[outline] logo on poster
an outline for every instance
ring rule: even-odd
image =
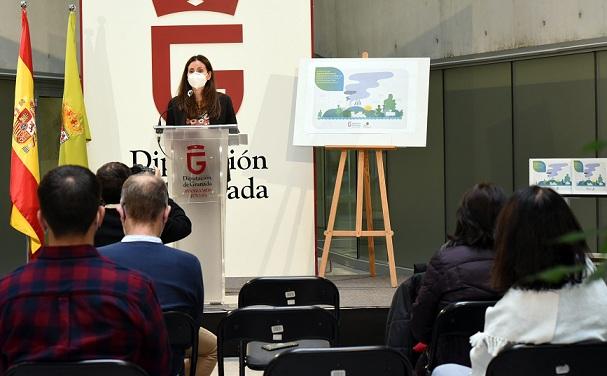
[[[204,145],[189,145],[186,152],[187,158],[187,167],[190,172],[195,175],[199,175],[203,173],[206,168],[206,161],[204,160],[206,155],[204,151]]]

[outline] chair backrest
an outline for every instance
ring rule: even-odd
[[[491,376],[519,375],[552,376],[607,375],[607,362],[604,361],[607,354],[607,342],[598,342],[596,343],[584,343],[560,345],[517,345],[498,354],[489,364],[486,375]]]
[[[26,362],[14,365],[7,370],[6,376],[52,376],[56,375],[67,376],[105,376],[109,375],[116,376],[147,376],[147,373],[140,367],[132,363],[120,360],[108,359],[99,359],[97,360],[89,360],[73,362]]]
[[[413,374],[410,364],[403,356],[394,350],[380,346],[363,347],[328,348],[320,349],[296,349],[282,353],[272,360],[265,371],[263,376],[305,376],[314,375],[357,376],[409,376]]]
[[[249,341],[277,342],[285,342],[306,339],[324,339],[334,346],[337,333],[337,322],[335,317],[329,312],[324,309],[314,306],[277,307],[257,306],[251,306],[237,309],[230,312],[222,319],[218,327],[217,342],[218,371],[220,376],[224,376],[224,345],[231,341],[239,341],[243,347]]]
[[[443,363],[453,362],[458,363],[462,362],[462,353],[464,358],[469,359],[468,355],[471,348],[469,342],[469,337],[478,332],[484,330],[485,312],[487,308],[495,305],[496,301],[469,301],[452,303],[441,310],[438,315],[434,325],[432,338],[428,354],[428,362],[426,368],[428,374],[437,366]],[[457,348],[457,354],[450,351]],[[446,349],[449,351],[441,351],[441,349]],[[448,358],[452,356],[455,358]]]
[[[299,306],[320,305],[333,306],[335,317],[339,322],[339,292],[334,283],[327,279],[314,276],[302,276],[300,277],[261,277],[250,280],[241,288],[238,297],[238,308],[257,305],[280,306]]]
[[[169,338],[169,342],[172,348],[177,348],[186,349],[191,347],[192,355],[190,359],[190,376],[194,376],[195,374],[197,363],[199,329],[193,319],[186,313],[178,311],[168,311],[163,313],[163,315]],[[175,359],[173,361],[183,361],[179,359]]]

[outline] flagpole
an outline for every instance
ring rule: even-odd
[[[88,167],[88,159],[86,142],[91,139],[90,131],[84,101],[81,80],[78,68],[77,46],[75,40],[76,19],[75,4],[69,4],[69,10],[66,40],[65,71],[64,88],[62,104],[62,124],[59,140],[59,153],[58,164],[63,165],[70,164]]]
[[[31,251],[30,237],[25,236],[25,241],[26,245],[25,249],[26,253],[26,262],[29,262],[32,254]],[[21,1],[20,3],[20,7],[24,10],[26,10],[27,6],[27,1]]]
[[[31,252],[30,249],[30,240],[26,235],[25,240],[25,261],[28,262],[30,261]],[[26,9],[27,7],[27,1],[21,1],[21,9]]]

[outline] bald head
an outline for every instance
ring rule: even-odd
[[[160,217],[167,207],[168,203],[168,194],[166,185],[162,179],[156,176],[149,174],[137,174],[130,177],[123,183],[120,203],[125,213],[126,217],[137,223],[153,223]]]

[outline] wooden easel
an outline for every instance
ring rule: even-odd
[[[394,233],[391,228],[383,162],[383,151],[397,149],[393,146],[326,146],[327,149],[337,149],[341,150],[340,158],[327,229],[324,233],[325,237],[319,275],[324,278],[331,243],[333,236],[354,237],[368,236],[369,272],[372,277],[376,277],[375,264],[375,256],[374,237],[381,236],[386,238],[386,243],[390,277],[392,287],[397,287],[397,280],[392,237]],[[358,162],[357,167],[357,184],[355,230],[334,230],[335,220],[348,150],[356,150]],[[384,230],[373,230],[373,224],[368,151],[375,150],[384,225]],[[362,218],[363,196],[364,195],[367,229],[362,231]],[[361,53],[361,58],[369,58],[368,50]]]
[[[337,149],[341,151],[333,196],[325,238],[319,273],[320,277],[324,277],[331,243],[333,237],[368,237],[369,265],[369,270],[372,277],[376,276],[374,238],[380,236],[386,238],[386,243],[391,285],[393,287],[397,287],[397,280],[392,237],[394,233],[391,227],[389,213],[383,161],[383,151],[397,149],[393,146],[326,146],[327,149]],[[349,150],[356,150],[358,163],[357,170],[357,184],[355,230],[334,230],[335,220],[347,156]],[[368,152],[375,150],[384,225],[384,230],[374,230],[373,226],[369,164],[369,157]],[[367,229],[363,231],[362,224],[363,195],[364,195]]]

